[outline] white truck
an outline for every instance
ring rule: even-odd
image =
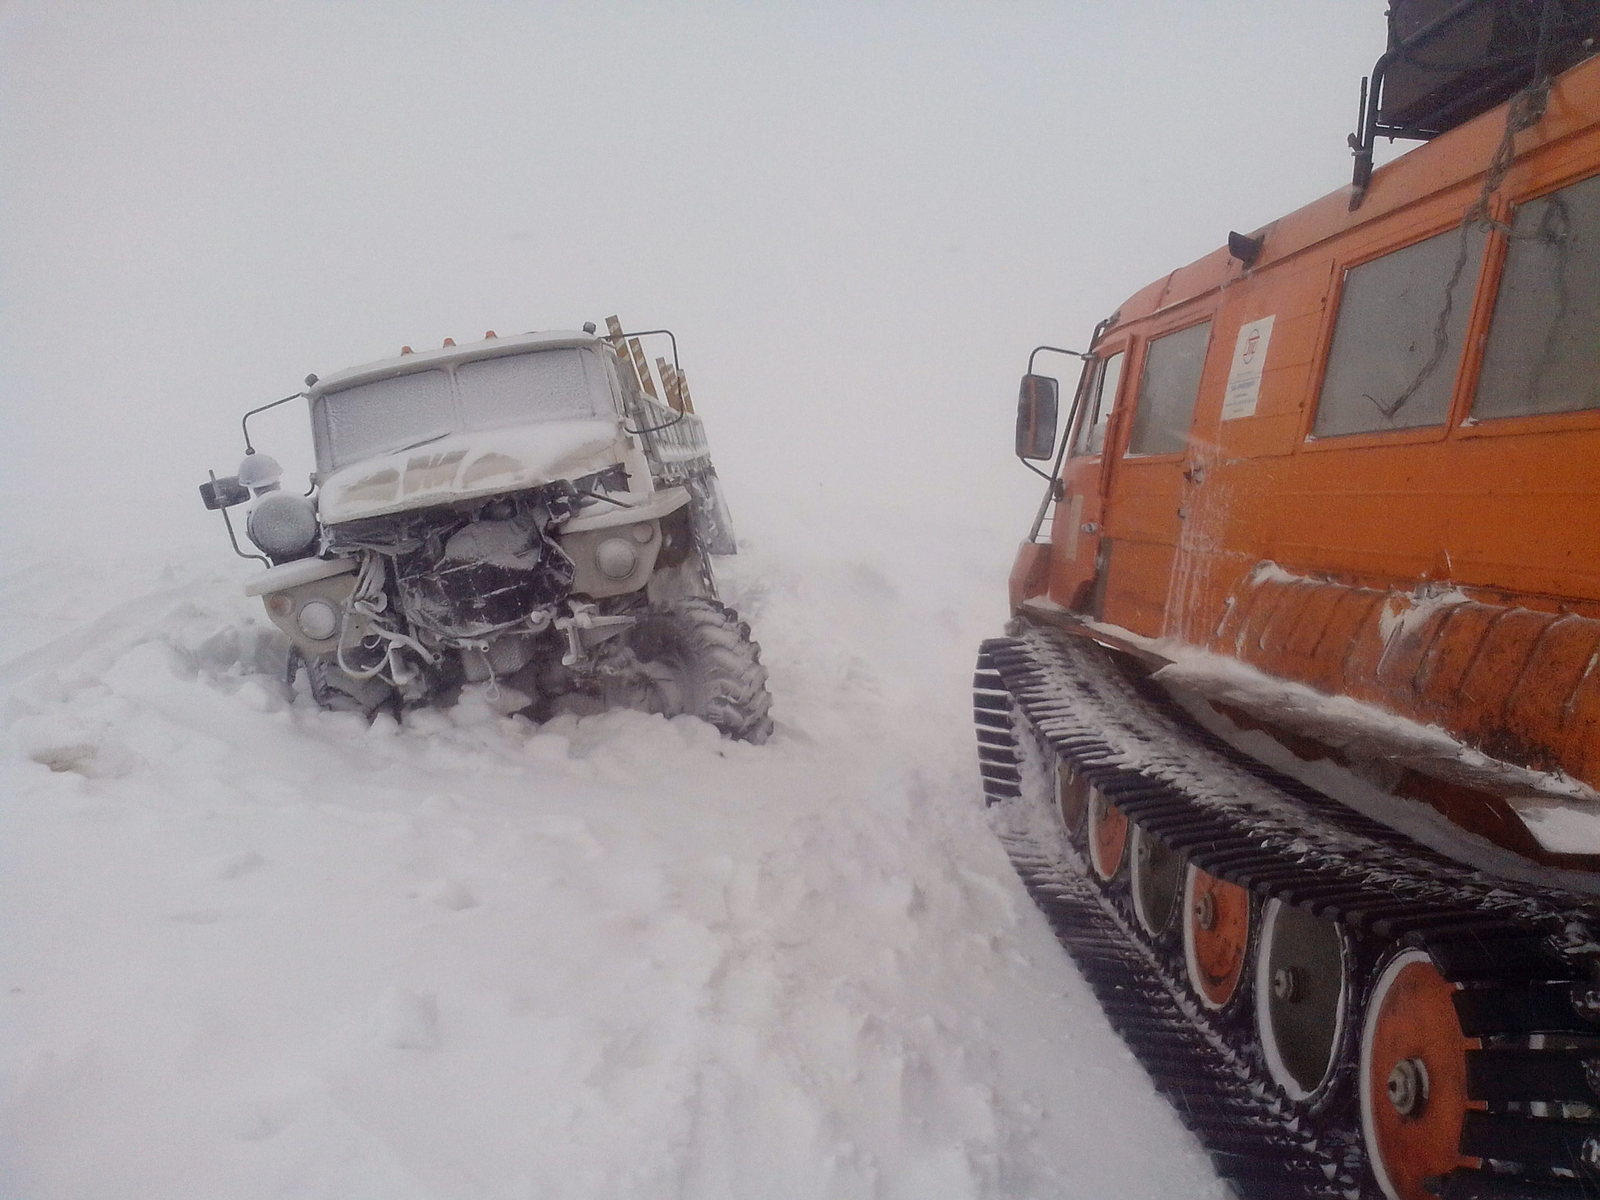
[[[668,331],[626,334],[612,317],[605,337],[588,324],[580,331],[534,333],[412,353],[308,381],[306,390],[244,414],[246,455],[238,474],[200,485],[206,507],[222,510],[234,549],[268,567],[246,585],[291,642],[290,678],[303,669],[321,706],[367,714],[448,700],[467,684],[484,684],[507,712],[525,708],[533,717],[618,706],[701,717],[734,738],[761,743],[772,731],[766,673],[746,624],[718,599],[710,555],[734,551],[731,530],[700,422],[677,364],[658,357],[659,390],[639,339]],[[249,418],[264,409],[302,398],[308,400],[317,467],[306,495],[281,489],[281,468],[250,443]],[[227,509],[248,503],[245,531],[261,554],[241,550]]]

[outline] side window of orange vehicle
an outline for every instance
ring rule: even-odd
[[[1519,206],[1513,219],[1505,265],[1496,302],[1472,416],[1481,419],[1563,412],[1600,407],[1600,175]]]
[[[1097,363],[1094,378],[1085,400],[1086,408],[1085,416],[1080,428],[1075,449],[1076,454],[1098,454],[1103,451],[1107,429],[1117,398],[1125,357],[1124,351],[1117,351]]]
[[[1442,233],[1346,271],[1332,343],[1312,434],[1319,437],[1437,425],[1446,421],[1459,366],[1464,334],[1477,284],[1485,238],[1479,226]]]
[[[1146,455],[1181,452],[1187,444],[1209,339],[1210,321],[1152,340],[1146,353],[1127,454]]]

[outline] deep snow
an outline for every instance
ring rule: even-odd
[[[817,522],[756,520],[743,555],[724,564],[724,593],[753,623],[771,669],[779,732],[764,748],[726,742],[701,722],[622,712],[537,725],[496,715],[479,699],[397,724],[322,713],[277,678],[283,647],[241,584],[253,568],[215,552],[82,565],[42,556],[8,563],[0,591],[12,642],[0,671],[6,739],[0,845],[0,1194],[11,1200],[692,1198],[1221,1197],[1207,1161],[1114,1037],[989,833],[976,782],[968,699],[974,645],[998,627],[1009,548],[988,529],[905,524],[851,557],[797,532]]]

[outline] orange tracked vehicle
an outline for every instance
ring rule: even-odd
[[[1387,51],[1365,86],[1355,182],[1141,289],[1095,330],[1057,449],[1058,385],[1029,364],[1018,408],[1018,456],[1051,464],[1048,489],[1011,575],[1008,636],[984,643],[975,684],[980,764],[996,825],[1019,870],[1128,1041],[1243,1195],[1405,1199],[1600,1196],[1600,56],[1600,5],[1591,0],[1396,0]],[[1378,136],[1420,137],[1429,143],[1374,171],[1371,149]]]

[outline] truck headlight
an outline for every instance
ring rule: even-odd
[[[326,640],[334,636],[338,628],[338,612],[334,605],[324,599],[313,599],[308,601],[301,607],[297,616],[297,623],[301,631],[307,638],[318,641]]]
[[[639,562],[639,551],[631,541],[620,538],[608,538],[597,544],[594,553],[596,566],[601,574],[612,580],[624,580],[633,573]]]
[[[310,500],[302,496],[281,492],[270,492],[260,497],[250,511],[246,524],[247,535],[253,543],[275,559],[295,557],[308,549],[318,535],[316,511]]]

